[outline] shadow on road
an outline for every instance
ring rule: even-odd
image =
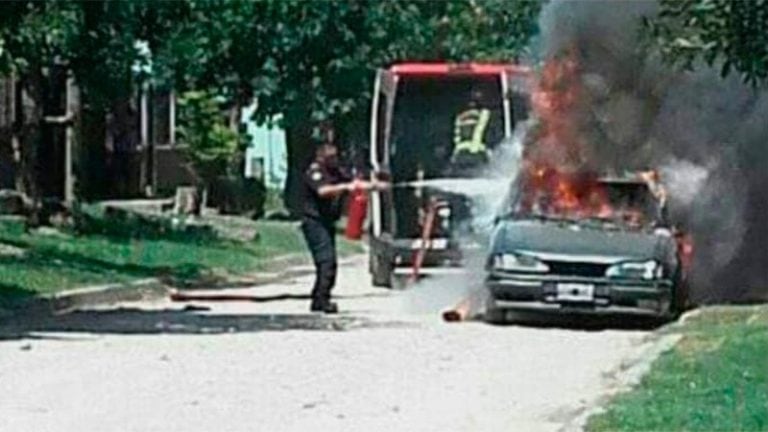
[[[407,323],[374,321],[358,317],[342,314],[332,316],[315,314],[206,314],[208,308],[197,306],[189,306],[183,309],[150,310],[135,308],[121,308],[110,310],[89,310],[77,311],[62,315],[55,315],[16,317],[0,324],[0,340],[7,340],[44,337],[40,333],[60,333],[123,334],[181,334],[202,335],[250,332],[299,330],[314,331],[346,331],[364,328],[374,328],[407,326]]]
[[[171,300],[179,302],[199,301],[208,302],[245,302],[264,303],[291,300],[311,300],[311,294],[290,294],[286,293],[271,295],[242,294],[233,292],[219,293],[209,290],[202,292],[197,292],[194,290],[183,290],[170,295]],[[381,294],[343,295],[333,296],[336,299],[384,298],[388,296],[385,292]],[[252,285],[247,287],[252,288]]]

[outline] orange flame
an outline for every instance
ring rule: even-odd
[[[526,158],[538,164],[552,164],[568,170],[578,170],[582,168],[586,159],[585,154],[586,146],[580,141],[579,124],[576,114],[584,101],[584,92],[580,83],[578,63],[575,54],[575,50],[570,50],[562,57],[550,59],[543,68],[531,96],[533,110],[539,122],[538,127],[534,134],[535,145],[527,148]]]
[[[580,139],[578,113],[585,102],[579,72],[579,66],[576,51],[571,49],[562,56],[550,59],[544,66],[532,94],[532,108],[539,122],[532,134],[532,142],[525,148],[524,157],[527,168],[523,173],[527,177],[524,206],[528,208],[540,207],[539,211],[573,217],[609,217],[613,212],[605,191],[600,185],[594,172],[587,164],[587,146]]]
[[[694,248],[694,244],[693,239],[690,234],[682,234],[682,233],[677,236],[677,241],[679,253],[683,269],[687,271],[691,268],[693,261]]]
[[[568,173],[546,166],[538,166],[531,164],[524,173],[523,192],[523,210],[568,217],[609,217],[613,212],[606,192],[600,183],[596,174],[586,173]]]

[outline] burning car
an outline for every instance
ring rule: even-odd
[[[666,216],[666,195],[650,173],[608,177],[580,174],[566,174],[547,169],[532,169],[518,181],[509,197],[506,214],[498,218],[492,235],[485,283],[489,293],[486,316],[490,322],[503,321],[511,311],[551,311],[560,313],[627,314],[669,319],[680,313],[686,306],[685,266],[689,260],[690,248],[684,237],[668,224]]]

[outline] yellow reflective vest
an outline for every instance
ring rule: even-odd
[[[487,152],[487,147],[485,141],[485,134],[490,118],[490,110],[484,109],[471,108],[464,111],[457,115],[454,126],[454,144],[453,157],[455,158],[458,154],[465,153],[474,155]]]

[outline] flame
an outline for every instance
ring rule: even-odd
[[[651,191],[656,198],[662,203],[666,202],[667,196],[667,192],[660,182],[660,177],[658,171],[654,170],[642,172],[641,171],[640,176],[648,185]]]
[[[532,108],[539,122],[537,130],[533,134],[534,145],[528,147],[524,157],[538,164],[551,164],[570,170],[577,170],[583,167],[587,159],[585,150],[587,146],[580,141],[579,124],[576,114],[584,102],[584,92],[580,81],[579,66],[574,50],[570,50],[562,56],[551,59],[544,65],[532,92],[531,99]]]
[[[569,217],[610,217],[614,213],[604,189],[599,183],[596,173],[588,165],[587,145],[582,141],[577,113],[581,111],[585,100],[580,78],[580,69],[575,49],[570,49],[560,56],[548,60],[542,69],[531,96],[532,108],[538,121],[537,127],[524,151],[524,181],[525,187],[523,203],[526,209]]]
[[[584,113],[590,113],[590,101],[582,84],[578,53],[574,46],[558,56],[548,59],[540,72],[531,95],[531,106],[537,122],[535,128],[530,132],[523,152],[522,191],[521,210],[573,218],[597,217],[602,218],[621,218],[630,226],[643,226],[645,215],[640,209],[613,208],[606,189],[598,180],[597,171],[600,167],[592,165],[597,160],[592,153],[598,147],[587,141],[581,127]],[[639,178],[646,182],[652,194],[663,206],[668,196],[661,183],[659,173],[654,170],[639,173]],[[690,268],[694,250],[692,238],[682,233],[677,236],[679,249],[684,268]]]
[[[682,266],[685,271],[688,271],[691,267],[693,262],[694,248],[694,244],[692,236],[689,234],[680,233],[676,238],[678,247],[679,254]]]
[[[596,174],[588,173],[567,173],[549,166],[545,166],[530,164],[524,173],[523,184],[523,210],[566,217],[610,217],[614,212],[611,206],[606,192],[600,183]]]

